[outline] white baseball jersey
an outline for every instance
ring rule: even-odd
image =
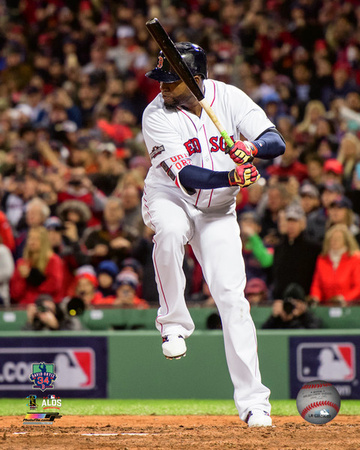
[[[229,156],[224,153],[226,143],[204,109],[199,117],[183,109],[169,110],[165,108],[161,93],[148,106],[144,112],[143,121],[143,133],[152,163],[146,179],[147,188],[164,189],[182,189],[182,193],[176,192],[175,196],[183,195],[186,201],[203,208],[217,206],[228,202],[235,197],[238,191],[238,187],[232,187],[209,190],[196,190],[196,194],[188,195],[180,184],[178,176],[179,172],[186,164],[190,164],[217,171],[231,171],[234,167],[234,163]],[[227,132],[234,140],[238,140],[241,134],[248,140],[255,140],[264,130],[275,126],[267,117],[262,109],[257,105],[244,93],[236,87],[215,80],[204,80],[205,97]]]
[[[241,240],[235,210],[235,198],[239,187],[197,190],[191,195],[180,185],[178,173],[185,165],[192,164],[217,171],[231,171],[236,165],[225,152],[225,142],[206,113],[202,111],[200,118],[182,109],[166,110],[160,93],[145,110],[143,118],[143,133],[152,163],[145,181],[142,209],[144,221],[155,233],[154,238],[153,259],[160,304],[156,321],[156,325],[162,336],[177,335],[188,338],[194,330],[194,324],[184,298],[185,276],[183,272],[184,246],[190,244],[199,263],[221,316],[227,362],[235,390],[234,397],[240,418],[245,420],[249,411],[258,410],[270,413],[269,390],[262,384],[258,365],[256,335],[248,303],[244,295],[246,280]],[[246,95],[235,87],[211,80],[205,80],[205,97],[229,134],[235,139],[239,139],[241,133],[247,140],[255,140],[264,130],[274,126],[259,107]]]

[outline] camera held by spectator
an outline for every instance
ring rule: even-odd
[[[298,283],[291,283],[286,288],[283,295],[283,299],[278,299],[273,302],[272,314],[261,327],[264,329],[308,329],[321,328],[322,324],[321,320],[312,313],[308,308],[308,304],[305,297],[305,291]]]
[[[82,329],[80,321],[76,318],[70,315],[70,309],[62,307],[62,304],[56,304],[51,295],[41,294],[37,298],[33,304],[28,305],[27,310],[27,321],[23,329],[24,330],[31,330],[35,331],[46,330],[78,330]]]

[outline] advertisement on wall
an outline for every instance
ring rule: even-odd
[[[324,336],[322,337],[290,337],[290,386],[291,398],[296,398],[299,391],[304,384],[310,381],[317,380],[323,380],[329,382],[334,385],[343,399],[360,399],[360,375],[359,371],[360,355],[360,336],[340,336],[334,337]]]
[[[36,389],[55,389],[62,397],[75,398],[105,398],[107,394],[107,341],[105,337],[50,337],[44,338],[39,337],[17,338],[0,338],[0,397],[24,397],[24,393]]]

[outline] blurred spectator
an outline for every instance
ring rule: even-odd
[[[282,298],[274,300],[271,315],[262,326],[262,329],[314,329],[322,327],[322,320],[309,310],[304,291],[302,287],[295,283],[291,283],[284,292]]]
[[[306,157],[306,163],[308,175],[308,181],[318,187],[324,182],[324,175],[323,170],[324,160],[319,155],[315,154],[311,154]]]
[[[50,245],[55,254],[56,254],[60,257],[63,264],[63,269],[62,298],[68,295],[74,280],[75,272],[77,268],[88,263],[88,257],[83,252],[79,243],[79,236],[75,222],[67,221],[64,224],[58,217],[54,216],[48,218],[45,222],[45,227],[48,231],[48,234]]]
[[[71,168],[70,177],[65,189],[58,194],[58,202],[62,203],[68,200],[77,200],[84,203],[94,212],[101,211],[103,210],[106,199],[105,195],[94,186],[85,171],[86,170],[82,167]]]
[[[84,302],[85,309],[87,309],[91,306],[99,302],[103,299],[101,292],[97,291],[98,283],[97,277],[94,268],[90,265],[86,265],[79,267],[76,271],[74,290],[74,296],[77,297]]]
[[[320,195],[319,191],[316,186],[309,183],[305,183],[299,188],[300,202],[301,206],[307,217],[313,212],[317,210],[320,206]]]
[[[261,232],[260,234],[266,246],[273,246],[277,244],[279,239],[278,224],[278,217],[280,212],[285,208],[288,203],[288,194],[285,188],[279,182],[273,185],[269,185],[266,191],[266,194],[261,201],[262,203],[259,207],[258,211],[259,211],[261,223]]]
[[[76,200],[67,200],[59,205],[56,211],[57,216],[59,217],[63,224],[66,224],[67,229],[73,238],[77,237],[81,241],[83,237],[84,232],[87,227],[87,225],[91,218],[91,212],[88,206],[84,202]],[[76,229],[72,226],[75,225]]]
[[[347,94],[351,92],[355,89],[355,85],[354,81],[350,76],[351,72],[351,68],[349,64],[345,62],[338,61],[333,68],[333,82],[334,84],[332,90],[332,98],[337,98],[339,97],[344,98]]]
[[[89,177],[95,187],[103,192],[106,196],[110,196],[115,189],[123,173],[126,169],[124,165],[116,158],[116,146],[111,142],[105,142],[97,145],[96,150],[97,150],[96,159],[98,169],[95,173],[89,174]]]
[[[216,307],[215,302],[213,298],[209,289],[208,285],[204,279],[202,281],[202,287],[200,291],[190,296],[189,301],[186,303],[190,306],[197,307]]]
[[[104,298],[109,297],[114,297],[116,293],[115,282],[116,277],[119,273],[119,269],[117,265],[113,261],[109,260],[105,260],[99,263],[97,268],[98,290]]]
[[[108,50],[107,57],[115,61],[117,68],[121,74],[125,74],[127,71],[132,69],[137,70],[145,69],[148,64],[148,56],[141,47],[137,45],[136,40],[135,29],[130,25],[124,23],[119,26],[116,31],[117,42],[117,46]]]
[[[36,298],[35,302],[28,305],[26,310],[27,314],[27,321],[25,325],[22,329],[26,331],[33,330],[33,331],[46,330],[68,330],[75,331],[83,329],[81,323],[77,317],[70,316],[67,311],[63,311],[62,304],[57,304],[49,294],[41,294]]]
[[[133,257],[128,257],[130,258],[125,258],[122,262],[120,267],[120,271],[124,271],[126,270],[132,272],[133,272],[137,275],[138,279],[138,285],[136,290],[136,294],[140,297],[142,297],[143,285],[143,267],[141,263],[135,258]]]
[[[20,221],[18,226],[19,233],[15,241],[16,245],[15,259],[18,259],[23,253],[24,248],[28,233],[31,228],[36,227],[43,226],[45,221],[50,215],[50,209],[42,199],[35,197],[28,202],[26,206],[25,215]]]
[[[102,224],[88,229],[84,238],[84,243],[88,250],[88,254],[91,258],[92,264],[96,267],[101,260],[108,259],[112,259],[119,267],[124,258],[130,255],[133,241],[135,237],[128,228],[123,224],[124,212],[121,200],[116,197],[109,197],[106,202],[104,211]]]
[[[287,141],[285,153],[278,158],[280,160],[266,169],[267,173],[271,176],[275,175],[280,178],[294,176],[301,183],[307,176],[307,168],[303,163],[299,162],[300,148],[295,142],[291,141]]]
[[[346,225],[356,239],[359,241],[360,238],[359,233],[359,216],[355,215],[352,209],[352,202],[346,196],[342,196],[337,199],[331,203],[328,209],[328,216],[327,229],[336,224],[342,224]]]
[[[41,226],[31,228],[28,234],[22,258],[17,261],[15,271],[11,279],[10,288],[10,294],[13,302],[20,305],[34,303],[35,299],[41,294],[47,294],[51,295],[56,303],[61,301],[63,277],[63,266],[60,257],[52,251],[46,228]]]
[[[9,283],[12,276],[14,272],[14,262],[12,254],[9,248],[1,242],[1,235],[0,237],[0,306],[9,306],[10,304]]]
[[[140,236],[144,228],[144,225],[141,212],[141,193],[137,187],[133,184],[128,184],[123,187],[119,192],[124,212],[123,224],[130,230],[133,236]]]
[[[260,219],[256,213],[252,212],[245,212],[240,215],[239,221],[241,233],[240,232],[243,244],[243,253],[245,265],[246,276],[248,280],[255,278],[267,279],[267,269],[272,266],[273,260],[273,249],[266,247],[260,237],[261,227]]]
[[[331,227],[326,233],[323,244],[322,252],[317,259],[316,266],[311,286],[310,293],[311,298],[321,304],[328,304],[344,306],[352,302],[360,302],[360,257],[359,248],[352,234],[346,225],[339,224]]]
[[[324,105],[321,101],[316,100],[312,100],[307,103],[303,120],[297,125],[295,129],[296,137],[297,141],[304,143],[308,143],[313,141],[316,132],[316,128],[318,120],[326,115],[326,109]]]
[[[25,62],[25,49],[18,44],[13,43],[13,44],[7,46],[4,50],[5,62],[5,66],[0,73],[0,81],[8,86],[11,92],[17,92],[25,88],[29,81],[32,74],[32,69],[30,65]]]
[[[266,183],[264,178],[260,178],[258,182],[249,186],[246,190],[247,197],[245,205],[243,205],[242,211],[253,211],[258,213],[261,204],[261,200],[263,197],[266,187]],[[242,197],[241,191],[239,193]],[[236,212],[239,214],[239,211]]]
[[[356,164],[360,163],[360,142],[359,138],[354,135],[350,133],[346,133],[341,140],[337,158],[341,164],[343,168],[343,184],[346,191],[351,191],[353,184],[354,173],[356,169]]]
[[[138,277],[135,273],[127,270],[123,270],[117,275],[115,284],[116,286],[116,293],[115,297],[108,297],[95,303],[98,304],[110,304],[117,307],[127,309],[148,309],[149,305],[145,300],[140,298],[136,296],[136,290],[139,282]]]
[[[152,255],[154,243],[152,239],[154,234],[153,230],[145,226],[144,231],[142,236],[134,245],[132,253],[133,257],[140,262],[142,269],[141,293],[143,298],[152,306],[158,306],[159,302],[158,292],[155,280],[155,271],[152,259]],[[186,263],[186,259],[185,257],[184,263]],[[188,272],[185,269],[185,274]]]
[[[324,225],[325,219],[322,214],[321,207],[320,197],[320,193],[316,186],[309,183],[304,183],[299,190],[300,200],[300,204],[306,216],[306,227],[305,231],[306,237],[315,242],[321,243],[324,232]]]
[[[273,287],[272,291],[274,299],[281,298],[288,285],[292,283],[297,283],[304,289],[306,296],[309,292],[315,265],[316,259],[321,250],[320,245],[314,243],[306,238],[304,232],[306,225],[306,219],[304,211],[298,206],[294,206],[290,205],[285,212],[284,234],[279,245],[275,247],[273,267]]]
[[[268,289],[266,284],[263,279],[257,278],[253,278],[247,281],[244,293],[245,293],[245,296],[249,302],[251,307],[256,306],[265,305],[269,304],[269,300],[268,296],[269,294]]]
[[[14,252],[15,248],[15,241],[11,227],[5,214],[1,211],[0,212],[0,239],[1,243],[7,247],[12,252]]]
[[[343,167],[342,165],[338,160],[330,158],[331,159],[326,160],[323,167],[324,176],[323,178],[325,183],[330,182],[336,183],[338,184],[342,184],[343,171]]]
[[[341,184],[328,181],[322,186],[321,197],[320,195],[321,202],[321,206],[310,214],[308,215],[307,219],[306,234],[315,242],[321,245],[326,231],[326,225],[328,220],[329,208],[331,204],[339,198],[340,198],[344,191],[343,187]]]

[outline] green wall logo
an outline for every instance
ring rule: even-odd
[[[55,364],[47,364],[42,362],[40,363],[36,363],[32,364],[32,372],[30,376],[29,375],[30,380],[34,383],[33,389],[39,389],[44,392],[47,389],[54,389],[53,383],[57,377],[55,373]]]

